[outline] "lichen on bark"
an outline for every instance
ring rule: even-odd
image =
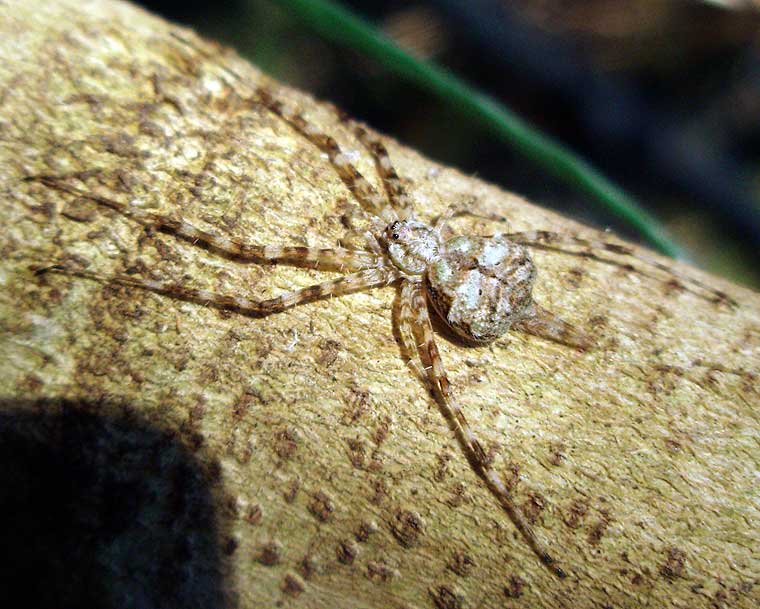
[[[60,276],[34,276],[29,267],[68,258],[106,275],[119,271],[153,273],[217,291],[267,295],[325,276],[308,269],[239,264],[22,178],[39,174],[72,175],[99,192],[258,244],[332,246],[341,235],[351,196],[322,154],[275,117],[246,100],[262,73],[229,51],[121,2],[32,1],[0,3],[0,190],[3,200],[0,275],[0,443],[5,439],[2,488],[20,488],[16,519],[55,516],[39,578],[68,567],[70,594],[81,596],[97,581],[115,605],[126,606],[141,594],[169,605],[327,607],[754,607],[758,606],[758,362],[760,358],[760,296],[679,264],[682,269],[722,288],[740,303],[735,310],[606,264],[538,251],[538,300],[599,337],[597,348],[585,354],[520,334],[487,347],[466,347],[447,335],[438,340],[469,420],[541,538],[548,542],[571,577],[561,582],[540,565],[469,465],[426,390],[405,365],[392,331],[393,289],[384,289],[305,306],[264,319],[253,319],[147,293]],[[450,202],[475,197],[485,210],[507,216],[512,230],[542,229],[593,234],[591,230],[449,168],[441,167],[388,139],[387,144],[426,221],[440,214]],[[279,85],[279,94],[357,154],[360,170],[374,180],[372,163],[328,106]],[[462,218],[453,223],[463,234],[493,229],[481,220]],[[35,548],[4,548],[21,561]],[[50,556],[50,548],[78,556],[70,562]],[[75,541],[59,533],[68,527],[81,533]],[[69,478],[79,493],[59,484]]]

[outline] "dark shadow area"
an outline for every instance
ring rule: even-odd
[[[225,583],[226,559],[234,550],[218,508],[222,494],[218,464],[202,457],[200,443],[149,424],[129,406],[89,402],[0,400],[0,585],[0,607],[52,608],[221,608],[235,605],[235,596]]]

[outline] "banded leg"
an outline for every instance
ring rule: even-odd
[[[473,198],[464,202],[455,202],[449,205],[445,211],[434,221],[434,228],[441,236],[449,221],[454,217],[467,216],[504,224],[508,223],[507,218],[499,214],[491,213],[483,213],[472,211],[470,206],[477,199]]]
[[[350,161],[334,138],[324,133],[315,125],[303,117],[300,113],[288,108],[280,101],[274,98],[270,92],[262,88],[257,88],[256,93],[259,102],[265,107],[288,123],[294,129],[328,155],[331,162],[339,176],[367,213],[382,217],[387,223],[397,219],[394,211],[386,204],[386,200],[358,170]]]
[[[280,312],[300,304],[332,296],[339,296],[376,287],[387,285],[397,278],[397,273],[388,269],[369,269],[286,293],[270,299],[256,300],[243,296],[235,296],[219,294],[207,290],[184,286],[160,280],[153,280],[124,275],[107,276],[62,265],[55,265],[50,267],[38,269],[35,274],[53,272],[90,279],[103,283],[139,288],[178,299],[228,310],[232,310],[249,316],[265,316]]]
[[[456,433],[469,459],[525,540],[541,561],[559,577],[564,578],[566,575],[536,536],[531,527],[522,515],[506,486],[492,466],[481,444],[473,432],[466,419],[449,383],[434,337],[432,325],[428,313],[425,295],[418,285],[411,293],[411,307],[416,313],[414,325],[422,340],[419,351],[422,359],[428,361],[427,376],[438,398],[439,403],[445,415],[453,425]]]
[[[125,216],[145,225],[154,227],[196,244],[200,243],[221,254],[239,260],[261,262],[284,262],[309,266],[315,268],[356,271],[381,266],[381,256],[370,252],[345,249],[324,249],[294,246],[289,247],[250,245],[233,240],[225,236],[196,228],[186,221],[157,214],[77,188],[58,178],[51,176],[39,176],[26,179],[38,181],[51,188],[91,200],[98,204],[115,210]]]
[[[511,329],[534,335],[549,340],[583,350],[589,350],[593,345],[593,341],[589,335],[565,321],[558,316],[534,302],[527,311],[525,317],[519,321],[514,323]]]
[[[400,219],[406,219],[410,217],[413,211],[413,202],[406,190],[390,158],[388,151],[382,142],[367,132],[363,127],[356,125],[354,131],[360,142],[364,145],[374,158],[377,171],[382,181],[390,203]]]
[[[508,239],[529,246],[555,250],[572,255],[586,257],[606,263],[623,267],[643,276],[663,280],[629,264],[602,257],[593,252],[585,251],[568,251],[560,248],[564,246],[579,246],[608,252],[641,261],[669,275],[675,280],[681,280],[709,293],[713,302],[722,302],[734,306],[738,306],[736,302],[725,293],[709,286],[683,273],[674,270],[659,261],[653,256],[625,245],[546,231],[527,231],[503,235]],[[682,284],[678,283],[678,287],[686,288]]]
[[[409,358],[407,362],[422,382],[426,381],[427,373],[423,367],[415,358],[416,353],[418,349],[418,344],[414,334],[414,313],[412,309],[412,298],[414,291],[419,287],[412,281],[406,278],[402,283],[401,293],[399,302],[398,329],[404,351],[404,356]]]

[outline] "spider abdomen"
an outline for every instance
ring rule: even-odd
[[[447,324],[460,335],[473,342],[490,342],[507,332],[512,324],[522,318],[531,302],[531,295],[536,272],[532,259],[524,247],[500,236],[490,237],[459,236],[446,242],[443,254],[429,266],[427,274],[428,291],[434,308]]]

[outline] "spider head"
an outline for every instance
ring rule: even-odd
[[[423,274],[429,265],[439,257],[442,246],[438,233],[430,227],[415,220],[396,220],[387,225],[383,233],[381,240],[391,260],[398,268],[407,273],[417,275]]]

